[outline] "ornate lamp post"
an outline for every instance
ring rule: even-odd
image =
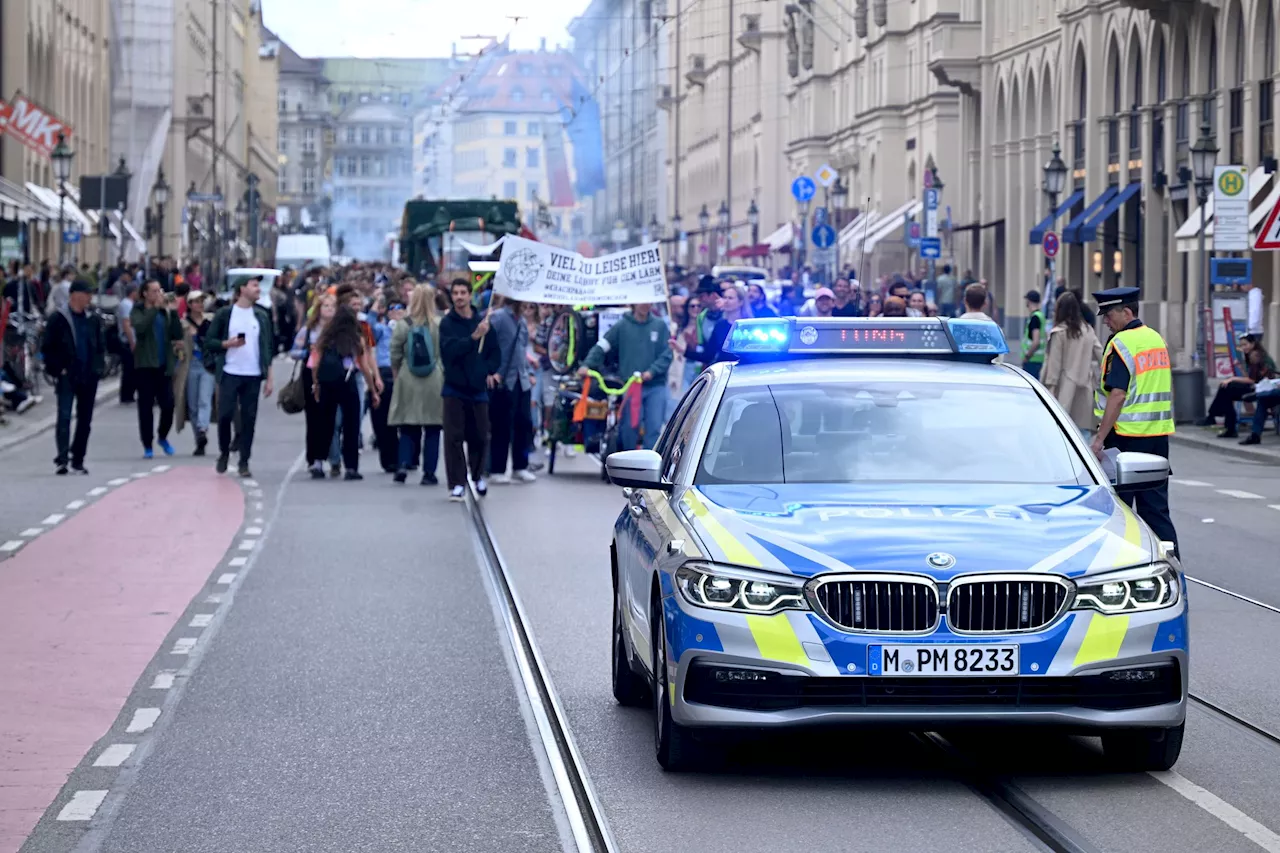
[[[759,209],[754,198],[750,202],[747,213],[747,218],[751,228],[752,242],[752,247],[753,253],[759,241]]]
[[[1058,199],[1065,188],[1068,171],[1068,167],[1061,157],[1061,147],[1055,138],[1050,161],[1046,162],[1043,168],[1043,189],[1049,201],[1049,215],[1052,216],[1057,209]],[[1048,258],[1047,263],[1052,286],[1056,281],[1056,258]]]
[[[1213,181],[1218,151],[1213,133],[1207,120],[1201,123],[1199,139],[1191,149],[1192,165],[1196,194],[1200,207],[1199,250],[1202,277],[1197,295],[1197,311],[1199,319],[1199,334],[1197,358],[1198,364],[1207,375],[1211,368],[1212,342],[1212,329],[1206,313],[1209,303],[1209,260],[1205,243],[1206,215],[1205,208]]]
[[[60,200],[59,209],[59,265],[63,266],[66,262],[65,220],[65,200],[67,196],[66,182],[70,177],[75,152],[67,145],[64,133],[58,133],[57,142],[50,156],[53,164],[55,178],[58,184],[58,192]]]
[[[151,189],[152,201],[156,208],[156,218],[157,255],[163,257],[164,253],[165,219],[166,206],[170,198],[171,188],[165,178],[162,165],[158,170],[156,179]]]

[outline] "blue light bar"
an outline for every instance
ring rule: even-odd
[[[877,355],[989,361],[1009,351],[1001,329],[992,321],[931,318],[800,318],[751,319],[734,322],[724,350],[741,357],[780,357]]]

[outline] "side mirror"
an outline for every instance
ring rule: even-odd
[[[611,453],[606,458],[605,464],[609,479],[614,485],[639,489],[653,489],[670,490],[669,484],[663,483],[661,475],[662,457],[653,450],[630,450]]]
[[[1156,488],[1166,483],[1171,473],[1169,461],[1165,458],[1157,455],[1135,452],[1120,452],[1115,459],[1115,479],[1114,484],[1117,490],[1132,491],[1139,491]]]

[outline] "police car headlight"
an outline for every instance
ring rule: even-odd
[[[1130,613],[1164,608],[1176,604],[1180,597],[1180,583],[1176,570],[1167,563],[1156,563],[1151,565],[1078,580],[1074,609],[1092,609],[1107,614]]]
[[[803,579],[702,562],[690,562],[680,567],[676,573],[677,586],[685,599],[696,606],[739,612],[766,614],[788,609],[810,609],[803,594]]]

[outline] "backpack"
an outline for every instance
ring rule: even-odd
[[[324,383],[340,383],[348,380],[348,371],[344,364],[344,358],[335,348],[329,347],[322,351],[316,370],[317,381]]]
[[[434,344],[429,325],[413,325],[410,330],[407,362],[411,374],[417,377],[424,378],[429,376],[433,373],[435,366]]]

